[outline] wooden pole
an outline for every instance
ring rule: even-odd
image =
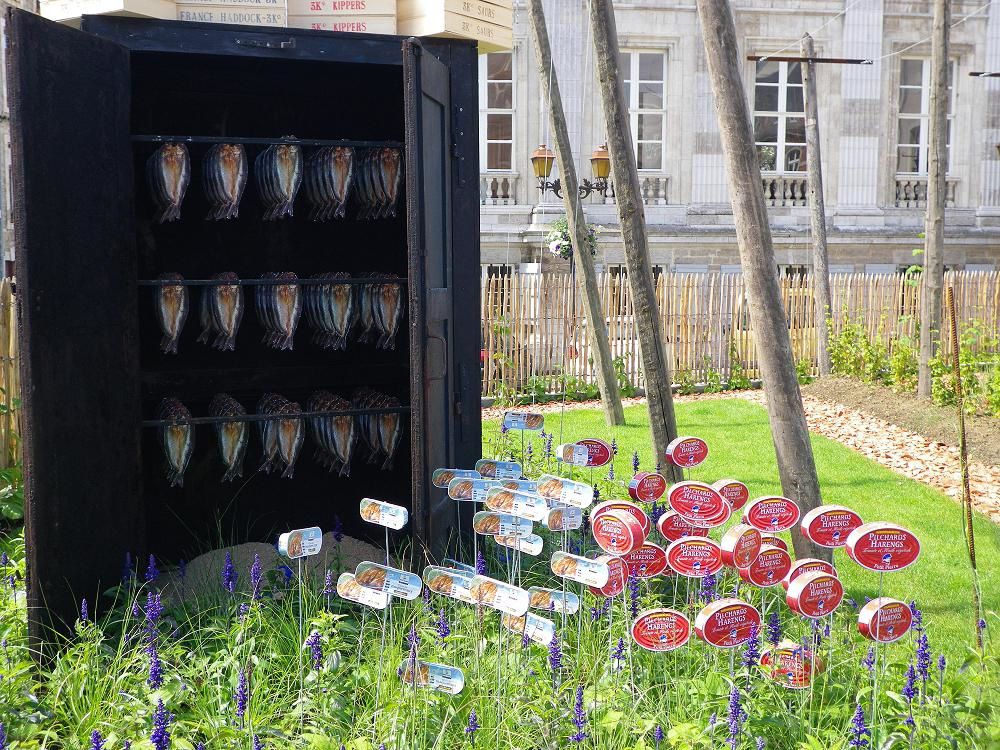
[[[826,377],[831,371],[828,316],[832,313],[829,274],[824,194],[822,173],[820,136],[818,122],[818,100],[817,95],[815,55],[812,37],[807,32],[801,39],[801,54],[809,60],[802,66],[804,94],[809,202],[811,221],[813,273],[816,325],[816,349],[819,374]]]
[[[613,365],[607,328],[600,301],[594,260],[586,244],[586,219],[579,193],[578,181],[556,74],[552,64],[551,52],[541,0],[528,0],[529,18],[541,85],[548,93],[549,116],[553,131],[555,151],[563,187],[563,200],[570,232],[573,239],[573,255],[578,275],[578,287],[583,298],[605,418],[609,425],[624,425],[624,415]]]
[[[803,407],[777,272],[767,212],[761,187],[762,182],[738,56],[739,45],[729,0],[697,0],[697,4],[724,154],[737,238],[755,342],[783,492],[806,512],[823,504]],[[796,556],[830,558],[829,550],[823,550],[805,538],[796,527],[791,531]]]
[[[935,0],[934,5],[930,91],[928,158],[928,182],[925,227],[925,242],[918,379],[918,397],[925,399],[931,399],[931,383],[930,362],[938,350],[941,328],[944,267],[944,244],[947,156],[947,117],[949,93],[949,62],[948,58],[950,13],[950,0]]]
[[[590,18],[605,119],[615,197],[622,235],[629,288],[631,293],[637,331],[655,454],[662,461],[670,441],[678,436],[671,389],[671,379],[662,337],[640,185],[630,131],[630,121],[619,68],[618,41],[612,0],[591,0]],[[682,479],[679,468],[664,463],[664,472],[672,473],[674,482]]]

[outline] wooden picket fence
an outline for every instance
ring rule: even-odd
[[[20,392],[20,381],[18,365],[18,348],[16,308],[10,279],[5,278],[0,281],[0,469],[7,468],[19,460],[20,412],[19,406]]]
[[[591,383],[595,377],[582,300],[569,273],[544,273],[486,277],[482,283],[481,316],[485,363],[482,387],[483,394],[553,385],[559,373]],[[760,377],[749,306],[742,275],[717,273],[697,274],[660,273],[656,279],[656,296],[664,341],[675,381],[679,373],[689,373],[695,382],[703,382],[711,370],[728,379],[732,355],[738,355],[749,378]],[[837,335],[847,323],[861,323],[871,342],[880,341],[891,351],[893,342],[903,336],[915,339],[920,315],[921,281],[901,274],[840,274],[832,276],[832,335]],[[613,356],[621,373],[634,385],[643,385],[633,305],[627,279],[622,275],[604,273],[597,278]],[[977,321],[995,336],[1000,327],[1000,272],[948,272],[945,284],[954,286],[960,322]],[[815,374],[816,320],[811,276],[785,276],[780,280],[795,360],[805,361]],[[944,341],[946,354],[951,346]]]

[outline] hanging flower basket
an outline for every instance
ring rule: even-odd
[[[551,253],[566,260],[571,260],[573,253],[572,240],[567,220],[564,216],[552,223],[550,230],[546,236],[546,242]],[[592,256],[596,255],[597,247],[597,236],[602,227],[586,223],[586,245]]]

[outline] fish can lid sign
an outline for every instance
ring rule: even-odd
[[[448,568],[437,566],[428,566],[424,569],[422,578],[428,589],[436,593],[467,603],[472,603],[470,587],[472,578],[475,574],[474,570],[466,570],[455,568]]]
[[[544,416],[538,413],[524,412],[505,412],[503,419],[504,427],[509,430],[527,430],[534,431],[541,430],[544,425]]]
[[[471,597],[473,602],[491,607],[503,613],[521,617],[528,610],[530,597],[527,591],[516,586],[481,575],[477,575],[472,578],[470,587]]]
[[[901,601],[884,597],[871,600],[860,609],[857,627],[860,633],[871,640],[882,643],[889,643],[897,640],[908,632],[912,624],[912,612],[909,606]]]
[[[762,544],[760,531],[745,524],[737,524],[726,531],[721,540],[722,557],[724,564],[738,568],[745,568],[752,564],[758,555]]]
[[[687,618],[681,613],[672,609],[662,608],[650,610],[640,613],[631,625],[631,634],[634,641],[641,647],[649,651],[658,652],[667,652],[685,645],[690,638],[691,626]]]
[[[835,568],[831,563],[815,558],[803,558],[793,561],[788,572],[782,582],[783,588],[787,591],[791,582],[803,574],[813,572],[824,572],[836,576],[837,572]]]
[[[517,617],[506,614],[502,616],[502,623],[509,630],[517,635],[543,646],[549,646],[555,634],[555,626],[552,621],[529,612],[524,615]]]
[[[630,502],[622,500],[610,500],[597,504],[591,511],[590,516],[591,522],[608,511],[613,510],[623,511],[629,514],[633,517],[641,524],[643,537],[647,536],[652,527],[651,521],[648,516],[642,508]]]
[[[593,503],[594,497],[594,490],[591,485],[562,478],[554,475],[547,474],[538,478],[536,488],[537,493],[548,500],[585,509]]]
[[[511,461],[500,461],[489,459],[479,459],[475,465],[475,470],[480,473],[482,477],[486,478],[503,479],[520,479],[522,475],[522,468],[519,463]]]
[[[818,545],[827,548],[842,547],[846,545],[849,534],[863,523],[859,515],[848,508],[836,505],[824,505],[809,511],[802,518],[800,526],[801,533]]]
[[[722,648],[734,648],[744,643],[750,639],[752,631],[760,629],[761,617],[757,609],[739,599],[731,598],[724,598],[708,605],[699,612],[695,620],[695,631],[699,638],[711,645]]]
[[[589,590],[596,596],[613,597],[621,594],[625,587],[627,580],[628,570],[622,559],[617,556],[607,554],[598,556],[594,562],[605,565],[608,571],[608,578],[605,584],[601,586],[590,586]]]
[[[666,553],[669,567],[682,576],[698,578],[717,573],[723,566],[722,551],[719,545],[712,540],[704,537],[686,537],[671,543],[668,547]]]
[[[610,576],[608,565],[598,560],[594,560],[560,551],[553,553],[550,559],[550,568],[555,575],[579,582],[592,587],[602,587],[606,585]]]
[[[789,551],[788,544],[783,538],[772,534],[762,534],[762,544],[781,548],[787,552]]]
[[[538,534],[530,534],[524,537],[496,535],[494,538],[497,544],[530,555],[528,556],[536,557],[541,554],[543,547],[543,540]]]
[[[824,668],[822,661],[815,656],[811,650],[799,647],[782,645],[777,648],[770,648],[764,651],[761,656],[760,664],[768,678],[784,687],[791,689],[804,689],[810,686],[813,675],[822,672]]]
[[[692,468],[701,464],[707,458],[709,450],[706,442],[700,438],[687,436],[676,438],[667,445],[665,456],[667,462],[682,468]]]
[[[774,586],[783,582],[788,574],[792,563],[789,553],[782,548],[764,545],[755,559],[748,567],[738,568],[739,577],[746,582],[758,587],[763,588]]]
[[[401,662],[397,669],[397,674],[405,684],[423,688],[427,688],[453,695],[460,693],[464,687],[464,674],[460,668],[408,658]],[[416,680],[413,673],[414,660],[416,665]]]
[[[920,543],[916,535],[904,528],[891,523],[873,522],[860,526],[850,533],[847,540],[846,551],[849,557],[864,568],[879,572],[892,572],[904,569],[916,561],[920,553]]]
[[[631,497],[635,500],[645,502],[652,502],[658,500],[665,494],[667,487],[667,481],[661,474],[653,472],[640,472],[635,474],[630,482],[628,490]]]
[[[832,613],[838,608],[844,597],[844,591],[843,586],[836,575],[821,571],[815,571],[803,574],[790,583],[786,595],[786,601],[790,609],[808,618],[819,619]]]
[[[712,487],[717,490],[730,505],[733,511],[739,510],[749,501],[749,489],[744,483],[734,479],[721,479],[712,484]]]
[[[363,498],[360,502],[360,513],[363,520],[395,530],[401,530],[408,523],[408,510],[404,507],[369,498]]]
[[[318,554],[322,547],[322,530],[318,527],[310,527],[310,528],[295,530],[281,534],[278,541],[278,549],[279,553],[290,559],[297,559]]]
[[[595,518],[591,518],[591,529],[593,537],[601,549],[616,556],[625,555],[642,545],[645,536],[641,524],[630,514],[621,510],[608,510]]]
[[[668,567],[666,553],[664,549],[654,543],[646,542],[636,549],[623,556],[622,560],[626,566],[628,575],[633,575],[641,579],[647,579],[662,574]]]
[[[555,452],[556,457],[558,461],[575,466],[584,467],[588,466],[589,458],[589,452],[586,446],[576,443],[564,443],[557,446]]]
[[[581,508],[561,505],[550,508],[545,521],[547,527],[553,531],[565,531],[578,529],[582,527],[583,517]]]
[[[798,522],[801,514],[798,505],[790,499],[778,496],[763,496],[755,499],[745,506],[743,516],[743,521],[761,531],[775,532],[789,530]]]
[[[355,579],[355,575],[345,571],[339,576],[336,586],[337,594],[342,598],[366,606],[378,609],[385,609],[389,601],[389,594],[383,591],[378,591],[361,586]]]
[[[586,447],[588,454],[586,466],[591,467],[600,467],[606,465],[612,460],[614,453],[611,445],[602,440],[594,438],[587,438],[577,441],[577,445]]]
[[[457,478],[477,479],[482,478],[478,471],[446,468],[438,468],[432,474],[432,484],[438,488],[446,489],[451,481]]]
[[[657,522],[657,529],[667,542],[673,542],[685,537],[692,536],[705,536],[709,532],[707,527],[696,526],[692,524],[675,511],[671,510],[666,512],[661,515]]]
[[[575,614],[579,609],[580,601],[577,595],[569,591],[565,592],[538,587],[532,587],[528,589],[530,598],[529,607],[545,611],[564,612],[569,615]]]
[[[731,510],[722,495],[710,485],[701,482],[691,481],[682,481],[673,485],[668,492],[668,503],[672,509],[693,525],[713,526],[724,522],[725,518],[720,522],[716,521],[722,514],[728,518],[727,509]]]

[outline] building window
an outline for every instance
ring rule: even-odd
[[[806,171],[806,150],[803,88],[800,63],[779,62],[763,60],[756,63],[754,94],[754,131],[760,167],[764,172],[797,173]]]
[[[654,171],[663,171],[664,163],[666,53],[657,52],[624,51],[620,53],[620,68],[623,78],[625,97],[628,104],[631,131],[639,170]]]
[[[480,159],[486,170],[513,171],[514,119],[514,89],[513,56],[511,52],[498,52],[480,56],[480,90],[479,95],[480,117],[480,131],[483,135]]]
[[[898,114],[898,133],[896,173],[927,175],[928,167],[930,128],[930,91],[931,69],[929,59],[905,59],[901,60],[900,72]],[[950,166],[955,66],[951,62],[949,70],[948,121],[947,131],[948,161]]]

